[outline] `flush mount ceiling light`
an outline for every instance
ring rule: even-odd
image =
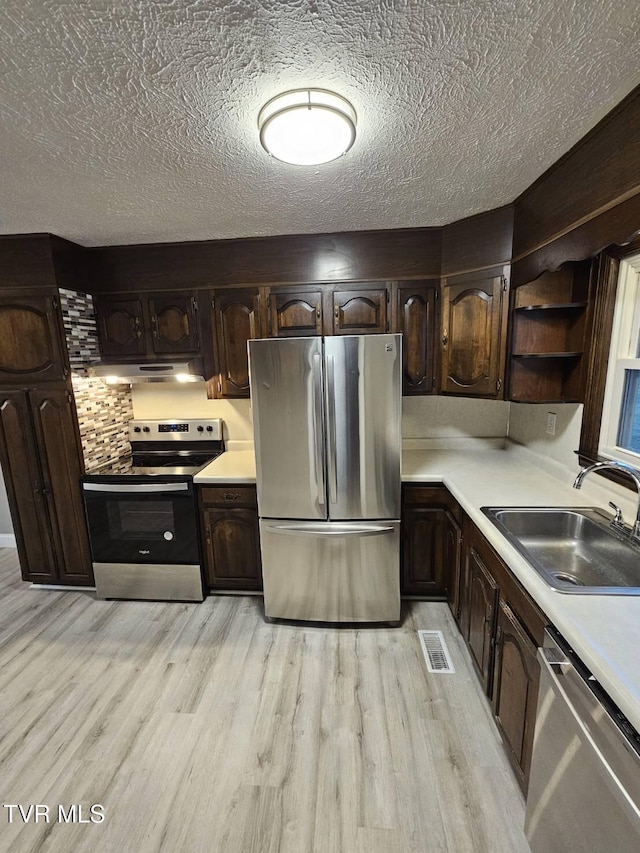
[[[261,110],[258,119],[261,143],[267,152],[279,160],[296,165],[315,165],[331,161],[341,156],[352,147],[356,134],[356,114],[352,105],[341,96],[327,90],[307,88],[289,91],[271,99]]]

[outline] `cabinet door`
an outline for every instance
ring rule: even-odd
[[[153,342],[153,350],[157,355],[177,353],[188,355],[199,355],[199,338],[197,324],[197,303],[195,295],[190,293],[169,293],[155,295],[149,298],[149,310]]]
[[[17,545],[23,579],[40,583],[53,583],[59,581],[44,490],[44,485],[38,459],[38,448],[32,422],[27,392],[11,391],[0,394],[0,456]]]
[[[469,618],[467,640],[468,646],[486,692],[489,692],[491,681],[493,639],[498,590],[497,585],[475,548],[471,548],[469,552],[468,581],[468,598]]]
[[[437,291],[435,285],[399,284],[397,292],[397,319],[395,331],[403,334],[403,395],[433,394],[435,383],[434,359],[435,317],[435,299]]]
[[[494,714],[510,757],[521,783],[525,789],[528,781],[532,750],[540,670],[536,655],[536,647],[529,638],[512,609],[501,599],[499,605],[496,636],[493,694],[492,702]]]
[[[298,291],[294,290],[272,291],[268,297],[270,337],[307,336],[322,335],[323,314],[322,309],[322,293],[318,291]]]
[[[262,577],[259,538],[259,524],[256,510],[242,508],[226,509],[216,509],[204,508],[203,513],[205,548],[205,586],[212,589],[231,589],[254,590],[262,589]]]
[[[502,275],[457,284],[445,283],[442,289],[442,360],[441,383],[443,393],[492,398],[500,398],[503,385],[505,354],[504,314],[507,301],[505,297],[506,280]]]
[[[45,490],[47,506],[58,564],[59,582],[74,585],[91,585],[93,581],[92,567],[80,479],[82,468],[76,425],[77,418],[71,394],[64,390],[47,390],[29,391],[29,396]]]
[[[444,524],[443,583],[450,608],[458,624],[460,620],[460,583],[461,547],[461,528],[457,521],[450,512],[445,511]]]
[[[99,342],[102,355],[108,357],[146,356],[147,347],[144,331],[143,311],[141,299],[113,300],[101,296],[95,301]]]
[[[62,380],[68,374],[68,361],[62,332],[57,295],[29,289],[21,290],[14,289],[0,291],[0,382],[13,384],[34,381]]]
[[[387,313],[388,291],[384,285],[383,287],[359,290],[336,288],[333,293],[333,334],[353,335],[371,333],[383,333],[387,331]]]
[[[402,594],[435,595],[442,593],[444,584],[442,571],[443,559],[443,536],[444,510],[440,508],[412,508],[404,508],[402,519]]]
[[[213,302],[213,319],[212,326],[215,330],[216,358],[216,365],[218,376],[218,396],[236,398],[249,397],[249,377],[247,343],[249,339],[261,337],[259,293],[257,289],[245,290],[229,290],[225,291],[215,291]]]

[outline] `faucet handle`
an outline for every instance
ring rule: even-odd
[[[614,518],[611,523],[611,526],[621,527],[625,525],[624,524],[623,516],[621,508],[614,503],[615,502],[610,501],[608,505],[614,510],[615,514]]]

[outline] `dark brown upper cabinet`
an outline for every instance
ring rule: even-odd
[[[394,287],[395,299],[395,314],[394,331],[403,335],[403,395],[421,395],[434,393],[436,384],[435,369],[435,352],[436,318],[435,309],[437,293],[437,280],[400,283]]]
[[[104,357],[109,357],[145,356],[147,350],[142,303],[141,299],[112,299],[108,297],[98,297],[95,302],[98,336],[101,353]]]
[[[0,383],[12,384],[38,381],[62,380],[68,375],[68,358],[63,338],[62,320],[58,304],[57,291],[38,289],[8,289],[0,291]]]
[[[508,284],[506,274],[502,271],[493,270],[484,272],[451,277],[443,279],[441,332],[442,336],[441,393],[496,399],[503,398],[503,391],[506,345],[506,328],[508,305]]]
[[[583,401],[593,302],[592,291],[591,260],[568,264],[556,271],[544,273],[535,280],[513,288],[511,295],[511,333],[508,399],[519,402],[558,403]]]
[[[268,299],[269,333],[271,337],[314,336],[323,335],[323,293],[320,289],[290,288],[276,289],[272,287]]]
[[[352,335],[372,333],[384,333],[388,331],[388,316],[387,307],[389,299],[389,287],[385,285],[355,289],[353,285],[333,288],[333,334],[340,335]]]
[[[194,293],[185,291],[177,293],[166,292],[155,294],[142,294],[135,298],[124,298],[120,295],[96,297],[95,301],[99,341],[102,355],[105,359],[148,359],[165,358],[170,355],[199,356],[199,336],[197,314],[197,301]]]
[[[231,289],[214,291],[211,300],[211,327],[214,339],[215,363],[214,393],[216,397],[231,398],[249,398],[248,340],[262,336],[260,291],[256,288],[251,289]]]
[[[154,295],[149,298],[149,312],[151,323],[153,353],[158,354],[192,354],[197,355],[199,351],[199,340],[197,316],[197,301],[195,295],[187,293],[171,293]]]
[[[91,585],[93,581],[91,558],[84,514],[80,479],[82,466],[75,410],[70,392],[65,389],[50,388],[27,391],[6,391],[0,394],[0,456],[17,543],[23,579],[28,581],[73,585]]]

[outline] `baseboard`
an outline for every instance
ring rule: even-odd
[[[0,534],[0,548],[16,548],[16,540],[14,534]]]

